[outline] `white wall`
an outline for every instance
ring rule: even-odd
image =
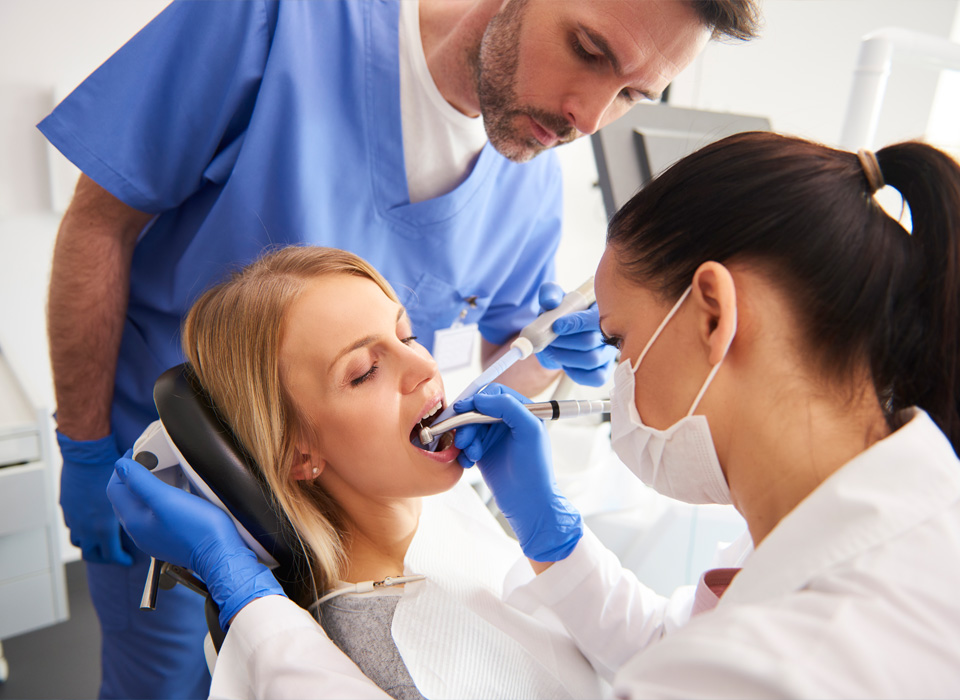
[[[942,71],[934,98],[927,134],[931,141],[947,148],[953,153],[955,157],[960,158],[960,71]],[[949,39],[956,43],[960,43],[960,9],[955,16]]]

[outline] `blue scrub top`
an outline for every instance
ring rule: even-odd
[[[403,156],[399,93],[397,0],[298,2],[225,2],[189,0],[174,2],[84,82],[38,126],[45,136],[86,174],[129,206],[158,215],[141,235],[132,262],[129,305],[117,372],[112,424],[122,450],[156,417],[152,399],[153,382],[161,372],[181,361],[179,323],[199,293],[272,246],[306,243],[349,249],[371,262],[395,287],[422,342],[431,349],[434,330],[448,327],[464,310],[488,341],[500,344],[536,316],[538,287],[554,277],[553,260],[560,237],[562,190],[556,155],[547,153],[526,164],[511,163],[486,144],[465,182],[445,196],[410,204]]]

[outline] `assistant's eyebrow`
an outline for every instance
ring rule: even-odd
[[[579,28],[596,47],[610,63],[615,73],[618,77],[623,77],[622,66],[617,56],[608,43],[602,36],[595,31],[583,25],[578,23]],[[660,99],[662,93],[655,93],[639,88],[632,88],[643,95],[647,99],[651,101],[656,101]]]
[[[382,336],[378,334],[373,334],[362,338],[340,351],[331,363],[331,369],[346,355],[373,343],[379,340]],[[407,311],[402,305],[398,311],[396,319],[397,324]]]

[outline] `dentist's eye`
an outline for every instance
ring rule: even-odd
[[[373,377],[379,369],[378,365],[374,364],[369,370],[362,375],[350,381],[352,386],[358,386],[362,384]]]
[[[571,41],[571,46],[574,53],[576,55],[585,62],[594,62],[600,57],[595,54],[590,53],[583,45],[579,38],[574,35]]]

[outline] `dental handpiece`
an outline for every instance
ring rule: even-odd
[[[595,302],[594,277],[590,276],[587,280],[574,290],[566,294],[561,302],[556,308],[542,313],[533,321],[521,330],[517,338],[512,342],[509,350],[462,391],[460,395],[442,412],[434,426],[454,415],[453,405],[458,401],[472,396],[493,381],[515,363],[541,351],[557,337],[552,327],[555,320],[567,314],[588,309]],[[436,450],[437,444],[431,440],[425,441],[421,439],[421,444],[431,450]]]
[[[609,399],[601,400],[565,400],[523,404],[531,413],[542,420],[555,420],[563,418],[572,418],[602,413],[609,413],[611,409]],[[500,422],[502,419],[473,411],[460,414],[421,429],[419,436],[421,443],[425,445],[430,443],[440,435],[463,425]]]

